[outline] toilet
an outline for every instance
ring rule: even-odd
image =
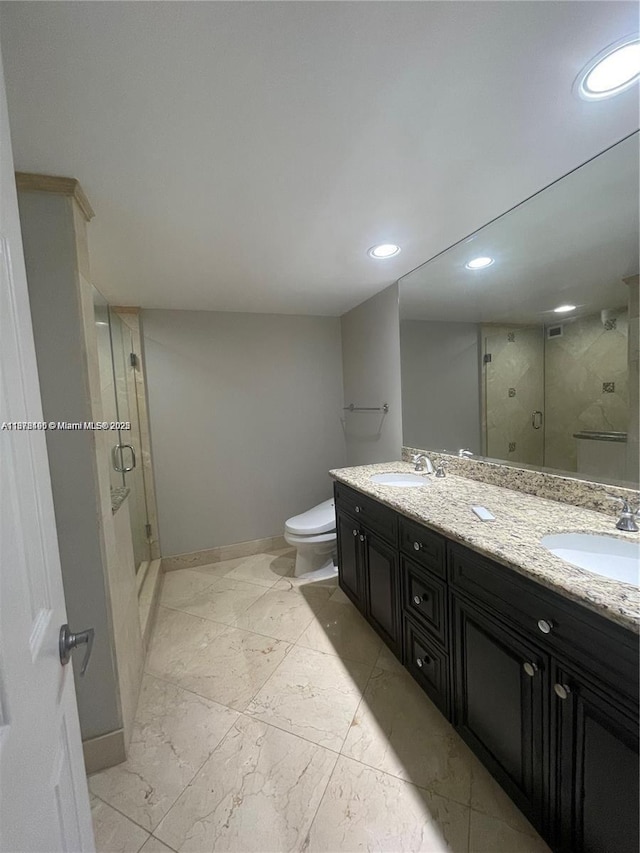
[[[338,570],[335,560],[337,556],[335,506],[333,499],[329,499],[301,514],[286,520],[284,537],[286,542],[297,549],[294,576],[318,580],[335,576]]]

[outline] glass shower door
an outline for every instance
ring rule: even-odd
[[[485,456],[543,467],[544,461],[544,328],[540,326],[528,327],[488,327],[483,327],[484,419]]]
[[[118,421],[130,423],[130,430],[120,430],[113,448],[112,461],[113,468],[121,471],[125,486],[130,489],[128,502],[129,506],[136,572],[144,564],[150,560],[150,533],[146,495],[144,467],[142,463],[142,448],[141,431],[138,407],[138,395],[141,390],[135,375],[140,368],[140,357],[134,350],[132,332],[120,316],[110,310],[112,343],[118,415]]]

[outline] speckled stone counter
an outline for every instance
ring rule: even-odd
[[[385,486],[371,482],[370,475],[385,472],[411,472],[414,466],[404,461],[333,470],[329,473],[336,480],[376,499],[407,517],[427,526],[460,543],[577,602],[623,626],[640,634],[640,592],[634,586],[596,575],[564,562],[540,545],[540,539],[547,534],[574,532],[606,534],[637,542],[640,534],[622,533],[615,528],[615,520],[609,515],[450,474],[439,480],[432,475],[424,476],[429,484],[420,488],[404,488]],[[496,517],[496,521],[482,522],[472,513],[471,504],[486,506]]]
[[[112,514],[115,514],[124,502],[130,493],[130,489],[127,487],[122,487],[120,488],[112,488],[111,491]]]

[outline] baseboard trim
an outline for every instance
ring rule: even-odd
[[[254,555],[261,552],[287,548],[283,535],[275,536],[227,545],[205,550],[188,553],[162,558],[162,571],[166,572],[193,567],[197,567],[236,558]]]
[[[83,741],[83,750],[86,773],[90,774],[120,764],[126,760],[124,729],[119,729],[103,735]]]
[[[156,615],[162,579],[161,559],[152,560],[148,567],[138,595],[139,614],[143,646],[145,657],[148,645]]]

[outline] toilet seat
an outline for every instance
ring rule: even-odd
[[[315,541],[318,536],[333,531],[335,536],[336,523],[335,516],[335,506],[334,499],[329,499],[302,513],[287,520],[285,524],[285,532],[295,537],[306,538],[313,537]],[[317,541],[329,541],[322,539],[317,539]]]
[[[312,536],[301,536],[285,531],[285,539],[290,545],[294,546],[310,544],[318,544],[334,542],[336,541],[336,530]]]

